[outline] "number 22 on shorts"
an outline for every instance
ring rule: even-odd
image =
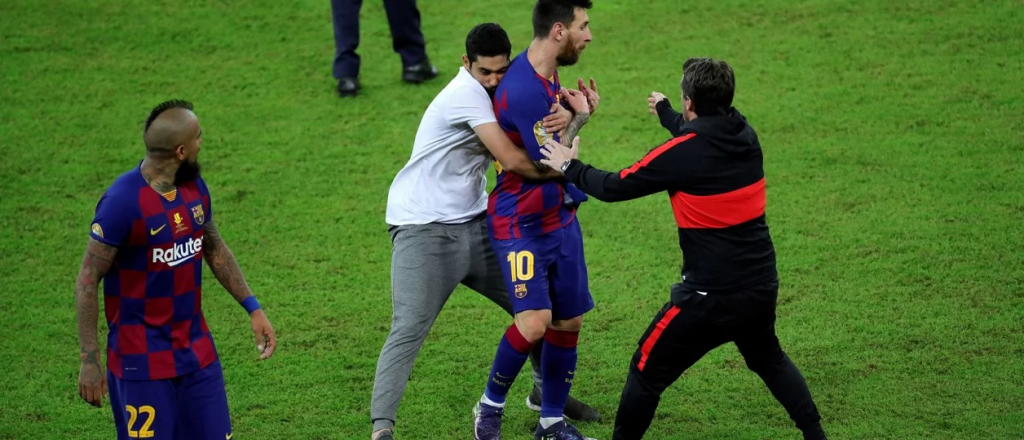
[[[151,406],[142,406],[136,409],[133,405],[126,405],[126,410],[129,414],[129,420],[127,425],[128,435],[131,438],[151,438],[155,436],[155,433],[149,429],[155,420],[155,409]],[[145,414],[148,416],[146,421],[142,425],[138,431],[133,430],[139,415],[139,414]]]
[[[534,255],[529,251],[523,251],[519,252],[508,252],[507,259],[510,265],[511,282],[523,281],[527,281],[533,278],[534,272]]]

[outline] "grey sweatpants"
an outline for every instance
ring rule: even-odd
[[[399,403],[419,351],[432,325],[450,296],[458,285],[462,284],[490,299],[508,313],[513,314],[512,306],[498,260],[493,251],[488,236],[485,217],[481,216],[466,223],[451,225],[434,223],[423,225],[389,226],[393,248],[391,270],[393,317],[391,329],[378,358],[371,404],[371,418],[375,430],[393,428]],[[542,344],[537,344],[530,357],[534,382],[538,387],[541,383],[539,350]],[[488,325],[498,326],[508,324],[496,322]],[[481,349],[493,349],[493,344]]]

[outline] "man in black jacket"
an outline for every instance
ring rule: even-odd
[[[727,62],[695,57],[684,62],[682,85],[683,113],[674,112],[663,95],[653,93],[650,102],[674,138],[654,149],[631,166],[616,173],[602,171],[577,160],[579,138],[574,139],[571,149],[551,141],[544,147],[545,164],[563,172],[567,180],[586,193],[605,202],[624,201],[667,190],[679,230],[679,242],[683,254],[682,281],[671,288],[671,300],[663,306],[638,343],[618,409],[613,440],[640,440],[651,423],[662,392],[705,354],[724,343],[734,342],[751,370],[758,374],[807,439],[825,439],[819,414],[802,375],[781,348],[775,332],[778,285],[775,254],[765,216],[766,201],[762,151],[756,133],[732,104],[735,84],[733,71]]]

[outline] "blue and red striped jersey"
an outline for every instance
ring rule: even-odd
[[[557,181],[535,181],[527,180],[516,174],[504,171],[496,161],[497,181],[488,201],[488,219],[489,231],[494,239],[504,239],[537,236],[558,230],[571,222],[575,214],[575,208],[563,205],[563,184]],[[550,138],[560,141],[556,133],[546,133],[542,121],[549,114],[551,106],[560,102],[560,85],[557,72],[550,78],[541,77],[530,63],[525,50],[511,62],[508,70],[496,90],[494,100],[495,113],[500,126],[517,146],[526,150],[532,160],[544,159],[539,148]]]
[[[212,220],[209,192],[203,178],[178,186],[173,197],[160,195],[147,184],[137,167],[118,178],[99,200],[91,229],[91,238],[118,248],[115,260],[103,280],[105,316],[108,326],[108,368],[116,377],[126,380],[157,380],[178,377],[208,366],[218,358],[201,306],[202,250],[205,223]]]

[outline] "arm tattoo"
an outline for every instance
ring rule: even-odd
[[[582,128],[589,118],[590,114],[588,113],[576,113],[565,130],[565,136],[561,138],[563,145],[570,146],[573,140]]]
[[[238,263],[233,254],[220,235],[215,222],[211,220],[205,225],[204,258],[221,285],[239,302],[252,295],[251,291],[245,280]]]
[[[118,249],[90,238],[76,282],[75,293],[76,314],[80,344],[80,350],[81,362],[99,367],[99,354],[97,325],[99,313],[98,296],[98,282],[104,276],[111,266]]]

